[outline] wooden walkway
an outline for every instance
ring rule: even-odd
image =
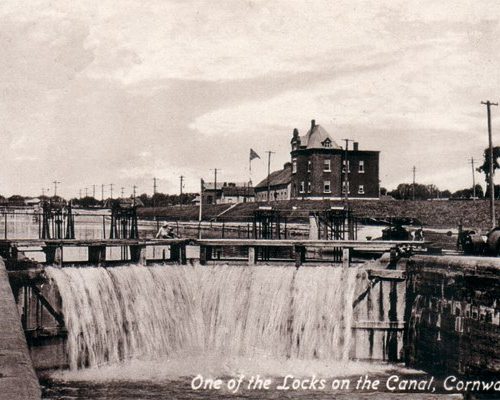
[[[329,261],[349,265],[353,253],[360,254],[381,254],[385,252],[396,252],[398,248],[409,247],[416,248],[425,246],[429,242],[409,241],[370,241],[348,240],[300,240],[288,239],[283,240],[259,239],[186,239],[177,238],[173,239],[16,239],[8,239],[0,240],[0,255],[9,260],[18,260],[23,251],[33,251],[33,247],[45,253],[46,264],[64,265],[63,249],[70,247],[84,247],[88,249],[88,258],[85,262],[98,265],[111,261],[106,259],[106,248],[111,247],[126,247],[125,253],[130,255],[125,261],[144,264],[148,261],[170,261],[185,264],[187,259],[198,260],[203,264],[214,259],[213,254],[223,249],[239,248],[249,264],[255,264],[259,261],[287,261],[286,259],[270,256],[275,249],[283,248],[288,255],[288,261],[294,261],[297,267],[308,261],[317,261],[321,263],[321,259],[306,259],[306,255],[317,249],[335,254],[334,258]],[[169,259],[147,259],[146,247],[164,246],[169,248]]]

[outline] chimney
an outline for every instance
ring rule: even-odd
[[[314,118],[312,121],[311,119],[311,132],[313,130],[316,125],[315,122]]]
[[[293,138],[297,138],[299,135],[298,129],[296,128],[294,128],[293,133]]]
[[[353,151],[358,151],[359,149],[359,144],[358,142],[354,142],[353,145]]]

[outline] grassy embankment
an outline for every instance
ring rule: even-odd
[[[367,218],[407,217],[419,220],[428,228],[456,228],[461,219],[465,228],[488,229],[490,225],[489,218],[489,204],[487,200],[467,201],[404,201],[382,200],[380,201],[351,201],[350,204],[356,216]],[[342,201],[289,200],[270,203],[273,207],[280,210],[282,216],[287,218],[288,222],[306,222],[310,211],[319,211],[327,209],[332,206],[342,206]],[[229,208],[229,204],[209,205],[203,206],[203,220],[207,221],[218,217],[217,221],[224,222],[242,222],[251,220],[255,209],[260,205],[268,205],[264,203],[241,203],[222,215],[221,213]],[[156,208],[144,208],[139,210],[140,218],[152,218],[156,216],[162,219],[174,221],[198,221],[198,206],[180,206]],[[496,207],[500,211],[500,201],[496,201]]]

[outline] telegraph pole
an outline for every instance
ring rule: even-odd
[[[413,201],[415,200],[415,196],[416,178],[416,166],[413,166],[413,177],[412,194],[412,199]]]
[[[119,189],[121,189],[121,198],[124,198],[124,189],[125,189],[123,186]]]
[[[153,179],[153,194],[154,196],[157,192],[157,179],[155,176]]]
[[[475,177],[474,160],[474,159],[472,156],[471,159],[468,161],[471,163],[472,173],[473,192],[473,201],[477,200],[476,199],[476,192]]]
[[[270,169],[271,159],[271,155],[275,153],[276,152],[270,151],[266,151],[267,154],[268,152],[268,167],[267,186],[267,201],[270,202]]]
[[[54,185],[54,197],[58,196],[57,195],[57,185],[61,183],[61,182],[56,180],[52,182]]]
[[[96,185],[94,184],[92,185],[93,189],[93,196],[92,196],[95,200]]]
[[[349,139],[341,139],[345,141],[345,147],[344,164],[345,162],[344,169],[344,193],[345,201],[348,202],[349,190],[349,176],[348,178],[349,170],[348,150],[348,146],[349,142],[353,142],[353,140]]]
[[[136,196],[136,189],[139,188],[135,185],[133,185],[133,197],[135,200]]]
[[[101,201],[104,202],[104,184],[101,184]]]
[[[86,186],[84,190],[85,190],[85,197],[88,197],[88,189]]]
[[[110,185],[110,198],[113,199],[113,188],[114,184],[112,182]]]
[[[180,206],[182,209],[182,201],[183,187],[184,179],[185,177],[181,175],[179,178],[180,180],[180,196],[179,198]]]
[[[492,228],[495,228],[496,224],[495,208],[494,199],[494,181],[493,152],[492,138],[491,119],[491,105],[498,106],[498,103],[491,103],[489,100],[485,102],[480,103],[487,106],[488,130],[489,146],[489,175],[490,197],[490,213]]]
[[[220,169],[216,168],[212,169],[210,169],[214,171],[214,204],[217,204],[217,174]]]

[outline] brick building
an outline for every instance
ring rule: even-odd
[[[291,197],[291,187],[292,165],[291,163],[286,163],[282,170],[272,172],[269,177],[269,196],[271,201],[280,200],[289,200]],[[255,201],[261,202],[263,201],[267,201],[268,191],[268,179],[267,177],[255,186]]]
[[[310,129],[304,136],[300,136],[298,130],[294,129],[291,145],[291,159],[292,163],[291,180],[291,198],[314,198],[318,199],[331,198],[342,198],[344,194],[344,174],[346,151],[334,141],[330,135],[322,126],[318,125],[312,120]],[[379,151],[368,151],[359,149],[359,144],[355,142],[352,149],[347,151],[348,180],[348,198],[373,199],[379,199]]]

